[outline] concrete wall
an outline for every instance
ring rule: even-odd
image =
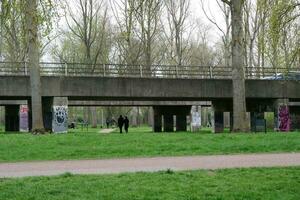
[[[45,97],[62,96],[69,97],[69,100],[157,100],[171,100],[176,101],[189,100],[193,101],[226,98],[232,98],[232,80],[215,80],[205,79],[201,80],[193,79],[179,79],[123,78],[82,77],[42,77],[42,95]],[[300,99],[300,82],[295,81],[261,80],[246,80],[246,98],[283,98]],[[0,77],[0,99],[28,99],[30,92],[29,77],[11,76]]]

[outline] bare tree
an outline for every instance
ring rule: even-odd
[[[31,95],[31,99],[32,121],[32,131],[43,132],[44,128],[43,119],[42,109],[41,86],[40,72],[39,59],[40,54],[39,49],[38,24],[39,26],[38,17],[37,4],[37,0],[27,0],[25,4],[26,33],[28,45],[28,64],[30,68],[30,75]]]
[[[221,10],[222,14],[223,18],[224,16],[225,27],[222,27],[215,19],[210,9],[210,8],[205,7],[205,4],[203,0],[200,1],[202,9],[202,10],[206,17],[217,29],[221,34],[221,37],[224,48],[224,56],[225,66],[231,66],[231,37],[230,33],[231,29],[230,16],[230,7],[225,3],[218,0],[216,0],[218,7]]]
[[[115,40],[116,40],[117,58],[118,62],[130,65],[134,65],[139,64],[141,58],[143,53],[142,48],[141,42],[138,38],[136,31],[137,21],[135,16],[139,5],[139,2],[135,0],[122,0],[118,1],[110,0],[110,2],[114,17],[117,23],[117,28]]]
[[[68,16],[66,17],[68,26],[71,32],[79,41],[84,47],[85,62],[91,66],[91,74],[95,70],[96,64],[101,56],[102,63],[106,59],[103,59],[104,55],[100,55],[105,52],[106,45],[105,45],[107,37],[106,27],[108,19],[107,18],[107,8],[101,9],[105,6],[103,1],[87,0],[77,0],[71,5],[75,5],[75,8],[70,6],[66,1]],[[97,126],[97,118],[96,107],[90,107],[90,111],[92,124],[93,128]]]
[[[221,0],[230,6],[231,10],[231,16],[232,38],[232,72],[233,94],[233,131],[236,132],[242,131],[243,132],[248,132],[250,129],[247,117],[246,108],[245,85],[245,72],[244,74],[245,66],[243,56],[244,56],[243,41],[244,43],[243,28],[243,7],[246,0]]]
[[[135,14],[137,21],[137,35],[142,44],[143,48],[143,62],[147,67],[147,72],[148,70],[151,74],[151,64],[152,66],[154,59],[155,61],[154,54],[154,49],[156,45],[156,41],[158,37],[159,29],[159,25],[161,13],[161,9],[162,5],[160,0],[139,0],[138,3],[137,10],[136,8]]]
[[[180,0],[176,1],[170,0],[165,0],[164,3],[165,6],[167,11],[168,29],[169,30],[164,30],[166,35],[170,34],[167,38],[168,46],[171,50],[170,56],[171,58],[175,58],[175,64],[181,66],[183,63],[183,56],[185,51],[187,47],[184,42],[184,34],[189,34],[187,31],[187,19],[189,15],[190,4],[190,0]],[[189,38],[189,36],[186,37]]]

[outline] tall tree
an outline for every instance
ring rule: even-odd
[[[187,34],[187,19],[190,13],[190,0],[180,0],[176,1],[170,0],[165,0],[164,2],[167,12],[168,28],[169,29],[165,31],[166,35],[170,34],[169,38],[168,36],[168,41],[169,45],[168,46],[171,50],[170,54],[173,59],[174,57],[175,64],[179,66],[183,65],[183,59],[184,53],[188,47],[184,44],[186,44],[184,40],[184,34]]]
[[[37,0],[26,0],[25,6],[26,32],[27,39],[28,45],[28,64],[30,68],[30,75],[31,95],[31,99],[32,121],[32,130],[37,132],[43,131],[44,128],[42,110],[41,86],[39,59],[40,54],[39,49],[39,45],[38,29],[39,23],[38,19]]]
[[[159,25],[161,13],[161,1],[159,0],[139,0],[137,8],[135,12],[135,15],[137,19],[138,36],[142,44],[143,48],[143,60],[142,64],[145,64],[147,68],[147,72],[148,70],[151,74],[151,66],[153,63],[155,58],[154,57],[154,50],[157,43],[157,41],[159,30]]]
[[[211,14],[210,8],[206,8],[205,4],[207,4],[208,3],[203,1],[203,0],[199,1],[201,2],[202,10],[206,17],[217,29],[221,34],[221,38],[223,45],[224,62],[225,66],[231,66],[231,37],[230,33],[231,29],[230,16],[230,7],[225,3],[218,0],[216,0],[216,2],[220,11],[221,11],[225,26],[224,27],[219,23],[216,21],[214,16],[210,16],[214,14],[212,12]],[[209,12],[207,11],[208,9],[209,11]]]
[[[244,40],[243,31],[243,7],[246,0],[221,0],[230,6],[231,12],[232,39],[232,72],[233,94],[233,131],[236,132],[242,131],[243,132],[248,132],[250,129],[247,116],[246,109],[245,84],[245,76],[244,69],[245,71],[244,56],[244,51],[243,44]]]
[[[108,21],[107,16],[107,10],[105,7],[103,10],[104,5],[104,1],[88,0],[76,0],[72,7],[66,2],[68,13],[67,20],[68,26],[73,35],[77,38],[84,47],[85,57],[84,61],[91,66],[91,73],[93,73],[95,69],[96,65],[98,61],[105,63],[106,61],[104,58],[106,54],[105,53],[107,50],[106,41],[108,38],[106,29]],[[96,107],[90,107],[90,112],[92,124],[93,128],[97,126],[97,116]],[[68,17],[70,18],[72,23],[69,22]],[[75,4],[75,8],[73,7]]]

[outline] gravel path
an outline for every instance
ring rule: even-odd
[[[7,177],[45,176],[62,174],[66,172],[77,174],[104,174],[142,171],[149,172],[171,169],[176,171],[181,170],[212,169],[234,168],[255,167],[273,167],[296,166],[300,166],[300,153],[283,153],[281,154],[261,154],[239,155],[227,155],[205,156],[166,157],[144,158],[116,159],[100,160],[55,161],[28,162],[16,163],[4,163],[0,164],[0,178]]]
[[[107,134],[112,132],[116,129],[111,129],[113,128],[109,129],[102,129],[98,132],[101,133]]]

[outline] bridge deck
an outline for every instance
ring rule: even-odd
[[[42,96],[47,97],[58,96],[67,97],[71,100],[127,100],[132,101],[147,100],[152,101],[156,100],[189,101],[209,100],[227,98],[232,98],[232,80],[228,79],[168,79],[146,78],[127,78],[95,77],[58,77],[54,76],[50,77],[41,77],[42,83]],[[269,99],[281,98],[300,99],[300,81],[259,80],[246,80],[246,98],[271,98]],[[28,99],[30,96],[30,81],[28,76],[9,76],[0,76],[0,99]]]

